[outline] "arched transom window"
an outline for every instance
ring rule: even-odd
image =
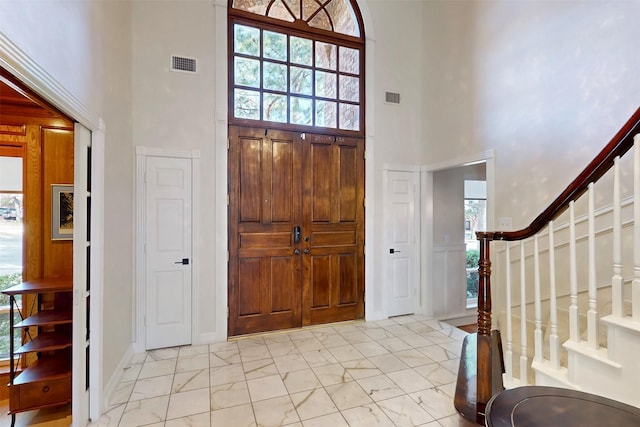
[[[229,18],[230,62],[229,68],[230,100],[230,123],[297,129],[311,127],[329,133],[363,134],[364,128],[364,41],[361,18],[356,6],[349,0],[230,0]]]

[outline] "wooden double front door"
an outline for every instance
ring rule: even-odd
[[[229,127],[229,336],[361,318],[364,314],[364,139],[240,127]]]

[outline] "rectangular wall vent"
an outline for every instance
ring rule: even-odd
[[[385,99],[387,103],[391,103],[398,104],[400,103],[400,95],[399,93],[385,92]]]
[[[175,71],[194,73],[198,72],[197,71],[197,60],[194,58],[189,58],[180,56],[172,55],[171,58],[171,70]]]

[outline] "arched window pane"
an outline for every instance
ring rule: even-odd
[[[233,96],[233,104],[230,109],[230,124],[236,119],[243,125],[248,120],[287,124],[281,128],[296,126],[313,126],[336,130],[337,134],[354,131],[362,133],[361,123],[364,114],[360,104],[363,100],[364,82],[361,76],[361,65],[363,61],[364,43],[360,17],[354,0],[230,0],[232,51],[230,60],[233,61],[228,87]],[[262,14],[254,19],[249,18],[249,13]]]
[[[268,14],[269,17],[283,20],[289,22],[294,22],[295,19],[283,4],[281,0],[276,0],[269,9]]]
[[[360,37],[360,33],[357,20],[354,12],[349,1],[347,0],[331,0],[325,7],[332,21],[334,26],[333,30],[340,33],[357,37]]]
[[[333,30],[331,22],[328,15],[327,15],[326,11],[320,11],[320,12],[313,17],[313,18],[308,21],[309,26],[326,30],[330,31]]]
[[[260,15],[264,15],[271,0],[233,0],[233,8],[250,12]]]
[[[302,0],[302,20],[307,21],[320,7],[316,1],[314,0]]]
[[[232,9],[237,9],[253,13],[262,16],[267,16],[289,22],[300,20],[306,22],[309,26],[360,38],[362,35],[359,27],[359,23],[350,0],[232,0]]]
[[[297,19],[300,19],[300,0],[284,0],[284,2],[292,12],[294,17]]]

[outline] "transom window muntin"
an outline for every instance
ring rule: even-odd
[[[361,132],[361,103],[362,95],[361,74],[362,52],[361,47],[336,40],[317,39],[311,35],[304,36],[286,30],[268,28],[257,23],[231,20],[232,32],[231,49],[233,58],[231,74],[232,104],[232,121],[245,120],[327,128],[343,131]]]

